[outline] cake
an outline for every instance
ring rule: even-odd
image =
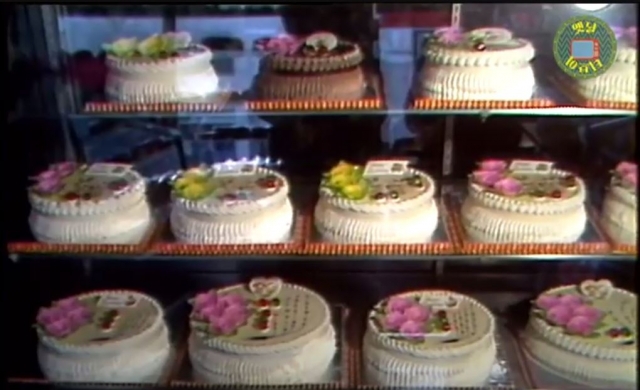
[[[615,61],[607,71],[600,75],[592,78],[576,79],[578,78],[566,78],[571,89],[575,90],[578,96],[589,101],[632,102],[637,103],[638,98],[637,93],[637,32],[635,27],[628,29],[615,29],[618,40]]]
[[[375,305],[369,313],[363,344],[364,370],[368,384],[381,386],[404,387],[475,387],[480,388],[486,386],[496,360],[495,325],[494,318],[488,309],[472,298],[453,292],[437,290],[424,290],[404,293],[390,297]]]
[[[289,197],[289,185],[285,177],[274,171],[251,162],[228,162],[206,167],[192,168],[180,175],[173,183],[171,217],[171,229],[175,237],[181,242],[203,244],[226,244],[277,243],[289,240],[294,217],[294,213]]]
[[[320,187],[319,196],[314,215],[315,228],[324,241],[336,243],[426,243],[430,241],[437,227],[438,221],[438,208],[434,198],[435,184],[432,178],[423,172],[409,167],[406,160],[378,160],[369,162],[364,166],[354,165],[344,162],[339,163],[323,176]]]
[[[469,177],[468,192],[461,209],[461,222],[468,238],[472,241],[499,243],[566,243],[578,241],[587,225],[587,216],[585,208],[586,188],[583,180],[569,172],[555,168],[553,162],[521,160],[485,160],[478,164],[478,168]]]
[[[420,79],[419,94],[428,98],[450,100],[528,100],[532,97],[535,86],[534,74],[530,62],[534,56],[534,48],[529,41],[514,37],[510,31],[500,28],[485,28],[473,30],[465,33],[455,28],[443,28],[437,30],[427,44],[425,51],[425,63]]]
[[[543,292],[533,303],[527,327],[523,337],[527,352],[545,367],[556,373],[571,379],[593,384],[593,380],[635,383],[637,378],[637,295],[614,287],[609,280],[594,281],[590,280],[577,285],[567,285],[554,288]],[[606,388],[597,386],[593,388]]]
[[[334,34],[321,32],[302,38],[286,35],[264,40],[257,43],[258,49],[265,52],[261,71],[256,81],[258,94],[260,98],[268,100],[353,100],[362,98],[365,90],[365,78],[362,70],[359,66],[363,59],[363,53],[357,44],[339,39]]]
[[[637,164],[628,162],[622,162],[616,168],[613,173],[610,185],[605,196],[601,216],[601,225],[608,236],[616,243],[626,245],[636,245],[638,237],[637,232]]]
[[[141,41],[134,38],[124,38],[103,46],[107,54],[106,62],[107,68],[106,95],[109,100],[127,103],[144,103],[202,101],[213,95],[218,90],[218,78],[211,64],[212,52],[203,45],[192,44],[190,34],[182,33],[155,34]]]
[[[146,185],[143,177],[126,164],[99,163],[88,165],[82,165],[70,162],[51,165],[47,170],[35,177],[35,182],[28,190],[28,197],[32,208],[29,220],[32,233],[38,241],[53,243],[73,243],[136,244],[140,243],[151,227],[152,221],[150,207],[146,198]]]
[[[158,381],[169,359],[171,349],[168,329],[163,318],[163,309],[157,301],[150,297],[134,291],[117,290],[119,291],[98,291],[82,294],[54,302],[50,307],[41,308],[37,315],[36,329],[38,338],[38,359],[41,370],[46,378],[54,382],[102,382],[137,383],[141,382],[154,383]]]
[[[336,351],[336,333],[332,325],[329,306],[320,295],[303,287],[282,282],[279,278],[254,278],[247,284],[240,284],[199,294],[191,301],[193,308],[190,317],[191,333],[187,344],[195,381],[217,384],[256,385],[278,385],[323,382],[330,376],[330,367]]]

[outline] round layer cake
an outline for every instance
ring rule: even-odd
[[[175,237],[180,241],[188,243],[207,244],[270,243],[284,242],[290,239],[294,215],[293,209],[289,199],[289,186],[285,177],[272,170],[249,163],[222,163],[210,167],[190,169],[181,175],[173,184],[171,217],[171,229]]]
[[[405,161],[374,161],[368,163],[365,167],[341,162],[324,175],[320,188],[320,197],[315,209],[314,218],[315,227],[324,241],[338,243],[425,243],[430,241],[437,227],[438,221],[438,208],[434,199],[435,184],[432,178],[423,172],[408,167]]]
[[[36,177],[36,183],[28,189],[28,196],[32,209],[29,220],[32,233],[38,241],[57,243],[79,243],[138,244],[148,231],[152,220],[150,209],[146,197],[146,185],[143,177],[133,170],[130,165],[102,163],[87,165],[83,165],[68,162],[53,165]]]
[[[552,162],[516,160],[511,161],[497,160],[487,160],[480,163],[478,169],[470,175],[467,196],[462,206],[461,213],[462,224],[469,239],[473,241],[501,243],[507,242],[522,243],[558,243],[575,242],[580,238],[587,224],[587,216],[585,208],[586,189],[583,181],[569,172],[554,168]]]
[[[579,285],[570,285],[562,286],[545,291],[533,303],[527,327],[523,337],[528,352],[547,368],[570,379],[592,384],[591,380],[603,380],[620,382],[635,383],[637,378],[637,295],[614,287],[609,280],[584,281]]]
[[[198,295],[192,300],[193,310],[190,316],[191,332],[189,340],[189,354],[195,380],[217,384],[273,385],[322,382],[330,378],[330,366],[336,351],[336,334],[332,325],[329,306],[319,294],[300,286],[284,283],[279,278],[254,278],[247,284],[240,284],[218,290],[211,290]]]
[[[623,162],[618,165],[613,173],[610,185],[605,195],[601,217],[601,224],[607,235],[616,243],[627,245],[636,245],[637,240],[637,163]]]
[[[163,318],[163,310],[157,301],[152,298],[134,291],[116,290],[90,292],[54,302],[50,307],[43,308],[38,312],[36,328],[38,337],[38,359],[40,367],[46,378],[55,382],[85,382],[154,383],[158,381],[167,363],[170,353],[169,333]]]
[[[529,100],[534,93],[535,81],[533,70],[529,63],[534,57],[534,49],[529,41],[513,37],[510,31],[500,28],[483,28],[464,33],[454,28],[444,28],[436,31],[433,38],[428,42],[425,52],[426,61],[422,72],[420,89],[423,96],[436,99],[451,100]]]
[[[377,304],[369,313],[363,345],[364,368],[367,382],[372,385],[406,387],[482,387],[486,384],[496,359],[496,346],[494,338],[495,322],[489,310],[477,301],[467,296],[449,291],[425,290],[404,293],[390,297]]]
[[[107,74],[106,91],[107,97],[111,100],[128,103],[177,102],[186,101],[201,101],[213,95],[218,89],[218,78],[211,64],[212,54],[205,46],[192,44],[189,33],[167,33],[160,35],[154,35],[140,42],[133,38],[125,38],[104,46],[107,53]]]
[[[363,54],[357,44],[338,39],[335,35],[328,33],[315,33],[303,39],[290,36],[284,36],[266,40],[258,43],[258,48],[268,53],[263,60],[263,68],[257,80],[257,88],[259,96],[264,99],[275,100],[344,100],[360,99],[364,94],[365,80],[363,72],[359,66],[363,59]]]

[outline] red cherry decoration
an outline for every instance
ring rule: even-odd
[[[63,198],[68,201],[72,201],[80,199],[80,195],[74,192],[70,192],[70,193],[65,194]]]
[[[270,305],[270,304],[269,300],[265,299],[261,299],[257,301],[257,305],[260,307],[269,307]]]
[[[438,310],[440,311],[436,311],[438,312],[436,313],[438,317],[442,318],[446,317],[446,312],[443,310]]]
[[[261,321],[257,323],[256,326],[259,330],[266,330],[268,327],[268,322],[266,321]]]
[[[442,325],[442,329],[443,331],[447,331],[451,330],[451,326],[447,323],[446,323]]]
[[[562,198],[562,192],[558,190],[554,190],[551,194],[551,197],[557,199]]]
[[[261,315],[264,317],[268,317],[272,314],[270,310],[266,309],[268,310],[265,310],[261,311]]]

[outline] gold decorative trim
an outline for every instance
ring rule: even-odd
[[[348,100],[298,100],[292,101],[278,100],[247,101],[247,108],[254,111],[324,111],[347,110],[379,110],[383,108],[382,100],[378,98],[370,98],[372,99]]]
[[[450,109],[459,110],[475,110],[522,109],[531,109],[557,107],[553,101],[546,99],[533,99],[526,101],[498,101],[488,100],[484,101],[478,100],[444,100],[425,98],[416,98],[413,103],[411,108],[415,110],[446,110]]]
[[[84,113],[93,114],[139,113],[141,112],[148,113],[205,113],[222,111],[226,106],[230,96],[229,92],[214,97],[212,102],[192,103],[132,103],[110,102],[90,102],[85,105],[84,109]]]
[[[472,242],[468,240],[461,221],[459,202],[451,197],[446,197],[445,200],[451,216],[452,227],[455,231],[456,239],[463,244],[459,247],[459,252],[466,255],[515,255],[574,255],[597,254],[605,254],[610,252],[610,245],[606,242],[550,243],[490,243]]]

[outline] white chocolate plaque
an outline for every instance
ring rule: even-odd
[[[213,168],[214,176],[218,177],[251,176],[256,174],[258,169],[258,162],[242,162],[227,162],[216,164],[214,164]]]
[[[101,163],[100,163],[90,165],[88,169],[85,171],[85,175],[94,176],[120,177],[124,177],[132,170],[132,166],[128,164]]]
[[[517,173],[527,173],[546,174],[550,173],[555,163],[548,161],[524,160],[513,160],[509,166],[509,171]]]
[[[134,307],[139,303],[139,298],[132,295],[120,294],[108,294],[100,296],[97,306],[100,307],[112,309],[118,309],[128,307]]]
[[[395,175],[402,175],[406,173],[409,162],[408,160],[381,160],[377,161],[369,161],[366,165],[364,169],[363,176],[366,177],[376,176]]]

